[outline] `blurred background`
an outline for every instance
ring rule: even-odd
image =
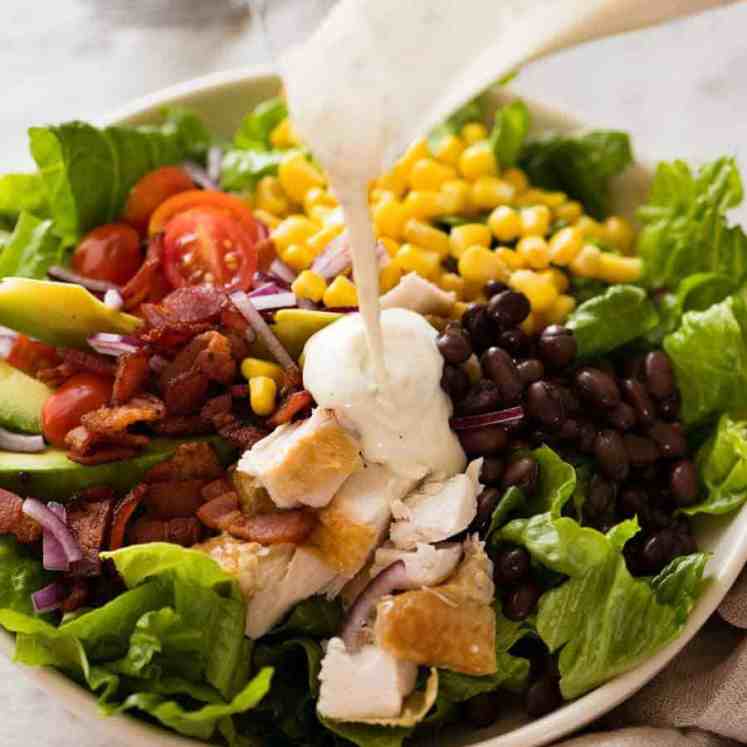
[[[40,0],[2,0],[3,24],[0,39],[0,80],[4,92],[0,122],[0,171],[30,167],[25,134],[27,126],[77,118],[95,121],[130,100],[172,84],[220,70],[269,62],[267,50],[244,0]],[[655,29],[592,44],[534,64],[522,71],[514,85],[522,92],[573,113],[592,124],[630,130],[636,150],[656,159],[678,157],[699,160],[729,153],[739,156],[743,168],[747,166],[747,2]],[[0,743],[5,747],[52,744],[56,747],[102,747],[112,743],[71,717],[13,671],[12,665],[0,658],[0,701],[6,704],[0,724]]]

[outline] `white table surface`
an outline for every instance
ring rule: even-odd
[[[3,90],[0,120],[0,170],[29,168],[24,132],[28,126],[67,119],[93,117],[118,108],[123,102],[171,84],[213,71],[265,62],[267,55],[250,18],[238,23],[195,27],[167,25],[156,28],[138,25],[137,7],[152,4],[147,0],[4,0],[0,50],[0,80]],[[630,130],[640,151],[662,159],[677,157],[704,160],[726,153],[736,154],[747,167],[747,3],[655,29],[588,45],[534,65],[521,72],[516,86],[551,105],[572,111],[591,123]],[[111,747],[111,741],[69,715],[27,681],[5,660],[0,658],[0,746]],[[115,14],[112,9],[126,7],[130,12]]]

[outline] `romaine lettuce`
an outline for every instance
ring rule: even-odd
[[[31,614],[32,610],[31,594],[42,588],[49,582],[51,575],[43,570],[41,562],[20,545],[12,535],[0,536],[0,609],[9,609],[18,613]]]
[[[39,174],[14,173],[0,176],[0,216],[14,223],[22,212],[29,212],[38,217],[48,217],[48,206],[43,182]]]
[[[531,121],[530,113],[525,103],[520,100],[516,100],[496,110],[495,122],[489,138],[497,162],[501,168],[512,167],[517,163],[530,127]]]
[[[51,220],[42,220],[24,211],[20,216],[13,232],[0,253],[0,279],[9,276],[39,279],[44,279],[50,266],[61,263],[63,256],[61,240],[54,234],[54,226]]]

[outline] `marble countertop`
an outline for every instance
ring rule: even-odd
[[[28,168],[25,131],[28,126],[72,118],[94,118],[117,108],[130,99],[209,72],[267,62],[267,52],[249,15],[225,21],[190,23],[183,18],[184,5],[200,6],[200,0],[182,0],[182,17],[170,21],[166,10],[156,18],[146,12],[156,5],[152,0],[55,0],[31,5],[25,0],[4,0],[0,68],[4,91],[0,129],[0,170]],[[731,152],[747,165],[747,2],[663,27],[584,46],[534,64],[522,71],[516,84],[526,94],[573,112],[588,123],[630,130],[637,150],[657,159],[681,157],[700,161]],[[98,735],[92,726],[76,720],[31,684],[5,659],[0,659],[0,702],[4,703],[0,729],[1,746],[53,745],[57,747],[111,747],[111,739]],[[174,6],[174,0],[162,0],[161,8]],[[229,0],[212,0],[217,6]]]

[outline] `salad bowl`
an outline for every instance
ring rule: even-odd
[[[449,731],[439,735],[438,745],[482,745],[486,747],[534,747],[552,742],[588,724],[624,700],[654,677],[687,643],[715,610],[747,560],[747,504],[737,513],[729,516],[697,518],[694,524],[699,547],[712,554],[706,572],[708,583],[681,634],[665,648],[633,669],[580,698],[539,719],[526,723],[519,717],[506,717],[490,728],[480,731]],[[200,115],[213,131],[226,136],[233,132],[245,113],[258,103],[277,93],[280,80],[268,70],[253,69],[225,72],[193,80],[137,100],[107,118],[103,124],[142,124],[156,120],[162,107],[176,105],[188,107]],[[175,735],[129,716],[99,717],[95,697],[55,670],[24,669],[22,673],[71,712],[114,741],[134,747],[184,747],[203,743]],[[644,201],[652,174],[645,162],[641,160],[614,183],[613,194],[616,212],[632,216],[636,206]],[[583,124],[570,116],[525,99],[531,111],[535,134],[547,131],[572,132],[583,128]],[[505,87],[487,92],[488,99],[497,106],[513,97]],[[13,640],[9,634],[0,631],[0,646],[6,655],[12,656]]]

